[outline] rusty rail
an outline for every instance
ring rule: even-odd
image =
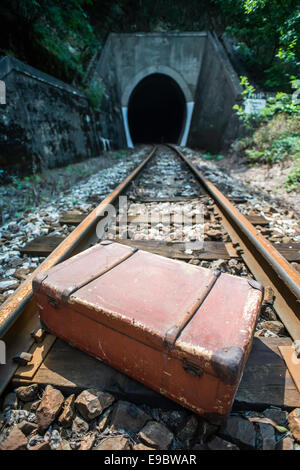
[[[116,187],[114,191],[101,202],[68,236],[36,269],[20,286],[0,308],[0,338],[6,342],[6,365],[1,365],[0,372],[0,395],[9,381],[17,366],[13,363],[12,358],[17,352],[29,349],[33,343],[30,333],[38,324],[35,299],[32,293],[32,281],[35,276],[79,252],[88,247],[93,240],[97,239],[95,230],[96,226],[107,206],[113,203],[145,166],[157,150],[155,145],[152,150],[144,160]]]
[[[296,339],[300,339],[300,276],[269,242],[260,235],[254,227],[227,199],[219,190],[202,175],[199,171],[176,147],[169,145],[188,166],[209,195],[213,198],[221,216],[225,227],[233,240],[237,242],[244,251],[242,255],[248,266],[258,280],[265,285],[272,285],[276,295],[276,310],[292,337]],[[7,344],[7,364],[0,367],[0,395],[18,366],[12,362],[13,355],[20,351],[27,351],[33,343],[30,333],[39,325],[35,299],[32,293],[32,279],[39,273],[70,257],[88,247],[97,238],[95,228],[107,206],[113,203],[145,166],[157,150],[155,146],[150,153],[144,160],[108,197],[103,200],[46,259],[0,308],[0,336]]]
[[[175,151],[188,166],[209,195],[213,198],[217,206],[229,233],[240,245],[244,252],[242,255],[252,271],[258,279],[265,284],[272,286],[276,294],[277,312],[291,335],[295,339],[300,339],[300,275],[281,254],[277,251],[275,247],[259,233],[256,229],[220,191],[208,180],[199,171],[175,146],[169,145],[170,148]]]

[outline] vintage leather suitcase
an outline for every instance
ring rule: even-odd
[[[253,281],[173,260],[116,243],[103,242],[36,276],[33,282],[33,287],[36,294],[41,320],[51,332],[74,346],[99,359],[175,401],[214,422],[221,423],[229,412],[242,374],[243,368],[251,347],[253,334],[260,308],[263,292],[261,285]]]

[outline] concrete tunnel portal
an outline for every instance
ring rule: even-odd
[[[133,148],[136,143],[173,143],[182,145],[186,145],[194,104],[191,98],[190,92],[184,80],[175,72],[166,67],[159,67],[164,70],[156,71],[155,67],[151,67],[148,73],[142,72],[128,86],[123,96],[123,103],[122,110],[127,146]]]
[[[140,81],[133,90],[130,97],[128,105],[128,123],[131,137],[133,144],[140,143],[161,143],[165,142],[174,143],[178,143],[183,131],[186,118],[186,107],[184,95],[177,83],[170,77],[164,74],[158,73],[153,73]]]
[[[111,33],[108,37],[93,74],[94,78],[102,81],[105,88],[104,98],[98,117],[98,129],[101,137],[110,140],[117,148],[133,148],[134,144],[143,143],[171,142],[179,145],[205,149],[212,153],[217,153],[228,148],[239,133],[241,125],[233,109],[233,105],[242,101],[242,91],[237,74],[232,66],[225,47],[214,32],[200,32],[169,33]]]

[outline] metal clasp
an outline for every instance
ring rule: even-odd
[[[184,358],[183,361],[183,366],[184,370],[192,375],[200,377],[203,375],[204,371],[202,367],[194,361]]]
[[[48,296],[48,302],[53,308],[58,309],[60,306],[60,304],[58,300],[52,297]]]

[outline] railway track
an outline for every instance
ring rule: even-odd
[[[300,338],[300,275],[268,239],[262,236],[248,218],[237,209],[234,198],[228,199],[209,181],[199,171],[183,153],[173,146],[157,146],[147,156],[127,178],[87,216],[79,224],[51,253],[42,263],[21,285],[2,306],[0,312],[0,336],[6,345],[6,364],[0,367],[0,394],[8,387],[39,382],[43,386],[50,382],[56,371],[46,379],[37,377],[46,356],[50,354],[56,339],[47,337],[39,344],[31,333],[41,328],[32,291],[32,279],[39,273],[99,242],[99,232],[102,239],[108,238],[149,251],[201,266],[223,268],[228,272],[257,280],[267,287],[264,308],[272,309],[274,322],[280,319],[286,329],[283,345],[290,347],[291,342]],[[33,352],[33,358],[29,365],[21,367],[13,358],[27,351]],[[300,401],[294,386],[291,403],[282,403],[283,407],[290,408],[300,405]],[[65,390],[71,387],[67,372],[64,377],[53,384]],[[191,216],[191,221],[186,230],[182,230],[180,215],[184,211]],[[127,196],[126,219],[124,224],[124,208],[119,211],[119,196]],[[116,218],[111,220],[105,216],[112,205],[116,208]],[[257,337],[262,330],[266,318],[262,317],[258,322]],[[255,220],[254,224],[263,224],[263,219]],[[26,368],[34,371],[26,374]]]

